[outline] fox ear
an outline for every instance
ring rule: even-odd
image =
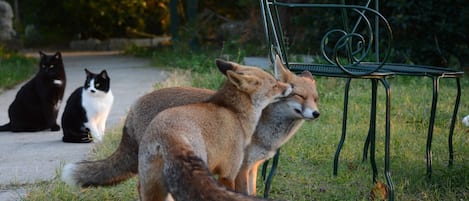
[[[235,85],[238,89],[239,88],[243,85],[243,79],[241,75],[233,71],[229,70],[227,72],[226,70],[224,74],[227,76],[228,81]]]
[[[248,92],[255,88],[255,86],[259,84],[259,80],[258,80],[251,76],[248,76],[244,74],[235,72],[231,70],[230,70],[226,72],[227,74],[228,81],[232,83],[232,84],[236,86],[236,88],[240,89],[240,90]]]
[[[301,75],[302,77],[311,78],[309,79],[314,80],[314,78],[310,71],[303,71]]]
[[[217,59],[216,62],[216,64],[220,72],[221,72],[225,75],[227,75],[227,71],[230,70],[235,70],[235,65],[234,67],[233,63],[224,61],[219,59]]]
[[[283,64],[279,56],[277,54],[276,56],[275,63],[274,65],[275,71],[277,74],[277,79],[280,81],[285,82],[289,82],[291,79],[293,75],[293,73],[288,70]]]

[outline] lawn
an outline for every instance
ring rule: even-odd
[[[272,185],[271,198],[298,201],[323,200],[369,200],[370,192],[373,188],[372,173],[369,161],[362,162],[362,149],[368,130],[371,83],[366,80],[353,80],[350,93],[348,128],[347,138],[340,157],[338,176],[332,174],[333,158],[340,136],[343,107],[344,79],[317,77],[318,90],[320,94],[320,118],[314,121],[305,123],[293,138],[282,148],[279,166]],[[395,77],[389,80],[392,92],[391,127],[391,167],[392,177],[395,188],[395,200],[469,200],[469,137],[467,130],[460,121],[464,115],[469,114],[469,97],[466,92],[462,97],[454,137],[455,160],[452,167],[447,166],[448,155],[447,138],[455,92],[455,84],[453,79],[441,79],[440,94],[433,140],[433,174],[431,179],[426,178],[425,147],[432,92],[431,78]],[[23,199],[32,201],[47,200],[137,200],[136,178],[113,187],[91,188],[83,190],[66,186],[58,179],[28,186],[29,194]],[[215,70],[198,71],[200,66],[213,66],[214,55],[210,54],[194,55],[186,61],[184,55],[178,55],[178,65],[186,65],[186,69],[191,69],[190,65],[195,65],[197,70],[190,73],[186,71],[174,71],[176,75],[164,83],[158,84],[157,88],[178,85],[191,85],[199,87],[217,88],[224,78]],[[378,95],[378,120],[376,142],[376,158],[379,171],[378,181],[385,183],[383,175],[384,158],[384,90],[380,85]],[[115,128],[105,139],[103,144],[95,147],[92,159],[102,158],[110,155],[117,146],[120,139],[120,128]],[[153,58],[158,66],[171,67],[179,67],[162,60],[169,55],[161,54],[153,54]],[[263,181],[258,177],[259,196],[263,194]],[[465,76],[462,80],[463,93],[469,83],[469,79]],[[61,173],[57,170],[58,178]]]
[[[0,47],[0,91],[5,90],[3,89],[8,89],[29,78],[37,71],[37,59],[30,58],[20,55],[22,54],[13,53],[5,51]]]

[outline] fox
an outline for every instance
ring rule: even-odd
[[[225,75],[227,79],[221,89],[201,103],[196,103],[165,109],[156,116],[147,127],[138,144],[138,154],[139,194],[141,200],[163,200],[169,195],[163,178],[163,167],[169,164],[165,158],[172,157],[176,153],[168,152],[169,148],[175,146],[182,146],[194,152],[195,156],[200,158],[214,174],[218,175],[221,183],[234,189],[234,181],[242,161],[244,149],[249,142],[264,108],[269,104],[287,96],[293,91],[291,85],[276,80],[272,75],[257,67],[245,66],[232,62],[217,60],[216,63],[220,71]],[[79,164],[69,164],[64,167],[62,178],[66,183],[79,184],[78,180],[81,176],[76,172]],[[185,186],[180,187],[191,193],[191,187],[187,181]],[[89,182],[80,184],[84,186],[93,184]],[[124,133],[130,130],[125,124]],[[210,193],[219,192],[214,189]]]
[[[286,69],[283,65],[278,55],[275,62],[277,71],[280,71],[278,79],[291,84],[294,86],[292,96],[288,97],[281,101],[271,104],[263,110],[263,114],[256,128],[251,141],[246,148],[242,164],[235,181],[235,191],[250,195],[256,195],[256,180],[259,165],[272,158],[280,147],[290,140],[306,120],[312,120],[317,119],[320,115],[318,107],[319,97],[315,80],[309,71],[304,71],[298,76]]]
[[[259,68],[244,66],[233,63],[224,63],[217,59],[217,65],[227,79],[222,87],[206,101],[203,102],[169,108],[157,114],[147,127],[139,146],[138,158],[139,192],[140,200],[152,200],[165,199],[169,192],[175,200],[182,201],[198,200],[202,201],[217,200],[258,200],[239,193],[240,198],[233,198],[233,194],[225,188],[217,188],[216,182],[210,179],[210,175],[198,174],[200,169],[194,161],[184,159],[191,157],[202,161],[203,172],[216,174],[223,185],[234,188],[234,181],[241,166],[243,159],[244,148],[249,144],[263,110],[269,104],[277,101],[291,94],[292,88],[290,84],[277,81],[272,75]],[[189,168],[181,168],[179,164],[188,162]],[[209,184],[201,188],[200,184]]]
[[[250,151],[246,151],[243,163],[239,173],[236,178],[235,191],[255,195],[256,187],[257,165],[270,158],[272,154],[292,137],[305,120],[313,120],[319,117],[318,102],[318,92],[316,88],[316,83],[312,75],[307,70],[298,76],[285,68],[277,55],[274,67],[278,73],[279,80],[293,85],[293,95],[268,106],[263,111],[250,145],[248,145]],[[140,97],[133,105],[128,113],[123,130],[121,141],[116,151],[106,159],[94,161],[83,161],[73,164],[74,170],[72,178],[69,182],[70,185],[79,185],[83,187],[96,186],[107,186],[117,184],[132,177],[138,173],[138,147],[144,132],[146,128],[154,116],[167,108],[206,101],[215,91],[206,89],[187,87],[172,87],[156,90]]]

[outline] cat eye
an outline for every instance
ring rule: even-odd
[[[45,65],[40,66],[43,68],[45,68]]]
[[[96,83],[95,86],[98,87],[100,86],[100,83]]]
[[[49,68],[53,68],[54,66],[55,65],[50,65]]]

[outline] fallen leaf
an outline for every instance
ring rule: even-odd
[[[380,201],[387,200],[388,194],[388,193],[387,189],[386,184],[383,183],[378,181],[379,182],[376,182],[372,189],[370,193],[370,200],[373,201]]]

